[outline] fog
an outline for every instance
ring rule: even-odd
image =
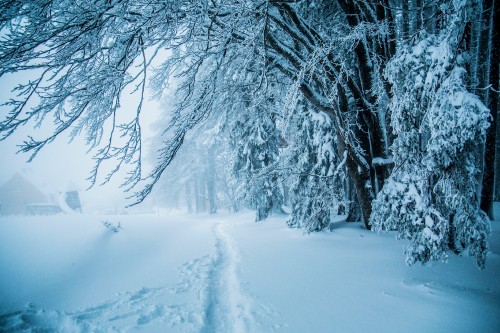
[[[18,153],[19,145],[33,130],[29,128],[25,128],[0,143],[0,153],[2,157],[2,167],[0,173],[0,184],[4,184],[17,172],[37,186],[45,195],[56,195],[60,192],[65,191],[70,184],[79,190],[82,202],[86,208],[95,209],[101,207],[117,205],[121,207],[126,205],[125,195],[119,187],[119,183],[116,179],[104,186],[96,186],[86,191],[91,184],[86,179],[90,174],[93,164],[91,154],[87,154],[88,149],[79,138],[68,144],[69,138],[65,137],[58,138],[51,144],[41,151],[33,161],[28,163],[29,153]]]
[[[120,186],[126,175],[126,170],[121,170],[115,174],[109,183],[101,185],[107,173],[105,169],[99,172],[96,184],[93,187],[88,179],[94,165],[93,157],[97,150],[89,150],[83,137],[77,137],[70,142],[69,136],[64,133],[42,149],[32,161],[28,163],[31,153],[19,152],[19,146],[30,136],[37,138],[42,138],[51,134],[50,130],[52,126],[50,119],[46,119],[40,128],[36,128],[33,123],[22,127],[0,143],[1,166],[0,171],[0,187],[4,184],[17,172],[35,185],[48,197],[54,197],[70,188],[78,188],[83,210],[87,212],[110,210],[117,212],[121,211],[127,206],[133,203],[133,199],[126,199],[134,193],[134,188],[127,193]],[[147,172],[149,166],[150,140],[152,136],[152,122],[158,118],[161,111],[160,103],[148,100],[144,101],[144,107],[141,116],[141,123],[143,138],[143,169]],[[9,92],[13,82],[19,81],[23,78],[10,76],[9,78],[0,80],[0,85],[5,88],[0,93],[0,100],[5,101],[11,96]],[[121,111],[124,115],[130,112],[135,112],[136,103],[138,96],[136,95],[125,96]],[[2,119],[6,113],[6,109],[0,107]],[[141,209],[148,205],[141,204],[135,208]]]

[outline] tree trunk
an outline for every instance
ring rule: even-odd
[[[409,2],[407,1],[402,1],[401,23],[401,37],[404,39],[408,38],[410,34],[410,25],[409,12],[410,14],[409,7]]]
[[[215,188],[215,182],[213,178],[211,178],[207,183],[207,191],[209,202],[209,213],[212,214],[216,214],[217,212],[217,202]]]
[[[195,200],[195,210],[197,214],[203,212],[202,204],[201,199],[200,183],[198,175],[196,175],[194,179],[194,188],[195,194],[194,192]]]
[[[495,161],[495,186],[494,197],[494,201],[500,201],[500,158],[496,158]],[[498,108],[497,111],[497,123],[496,144],[496,156],[500,156],[500,126],[499,121],[500,123],[500,119],[498,116]]]
[[[346,220],[348,222],[357,222],[362,220],[361,212],[359,203],[356,194],[355,188],[350,179],[347,179],[346,184],[347,182],[346,190],[347,200],[345,201],[349,202]],[[345,207],[344,210],[345,212]]]
[[[188,209],[188,212],[191,213],[193,212],[192,201],[192,196],[191,191],[190,182],[186,182],[186,201]]]
[[[363,174],[359,172],[357,164],[348,156],[346,163],[348,173],[355,187],[356,191],[357,200],[362,214],[364,224],[369,231],[371,229],[371,225],[369,221],[371,215],[372,207],[372,197],[370,188],[366,187],[370,185],[370,177]]]
[[[217,213],[217,202],[215,184],[215,179],[216,175],[215,170],[215,147],[212,145],[208,150],[208,168],[206,173],[207,185],[207,192],[209,203],[209,211],[211,215]]]
[[[489,42],[487,47],[489,55],[488,64],[487,68],[489,68],[488,73],[489,80],[486,82],[487,86],[491,86],[490,92],[486,94],[486,104],[489,108],[491,112],[492,118],[491,124],[487,132],[485,147],[484,172],[482,185],[481,202],[480,208],[493,220],[493,202],[495,170],[495,149],[497,129],[498,92],[499,86],[499,55],[498,50],[499,44],[498,37],[498,29],[500,29],[498,22],[498,4],[496,7],[493,0],[486,0],[484,11],[485,15],[489,15],[485,23],[489,23],[487,31]]]

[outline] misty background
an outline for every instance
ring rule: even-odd
[[[134,193],[134,188],[127,193],[120,186],[125,176],[127,168],[118,171],[107,184],[102,184],[108,170],[100,170],[96,184],[90,188],[91,182],[87,179],[91,174],[94,164],[93,157],[96,150],[89,150],[90,147],[86,144],[83,136],[78,136],[71,141],[68,134],[56,138],[53,142],[42,149],[32,161],[28,163],[31,153],[19,152],[19,145],[31,135],[37,139],[51,134],[51,127],[44,121],[45,126],[38,127],[34,124],[30,123],[20,129],[4,140],[0,141],[0,155],[2,159],[0,171],[0,186],[6,183],[14,174],[18,173],[31,182],[48,197],[54,197],[70,188],[78,190],[83,210],[88,213],[93,211],[124,212],[127,205],[133,203],[133,199],[126,199]],[[148,97],[144,102],[144,108],[141,114],[141,123],[143,138],[143,153],[145,157],[142,162],[145,171],[149,170],[149,165],[153,158],[149,156],[154,150],[151,146],[154,133],[153,124],[158,118],[162,110],[161,102],[153,101]],[[11,90],[17,84],[22,81],[23,74],[16,74],[0,79],[0,100],[5,101],[12,95]],[[132,94],[123,98],[121,113],[127,113],[134,112],[139,96]],[[151,200],[147,200],[133,209],[151,209]],[[3,105],[0,110],[4,115],[7,111]]]

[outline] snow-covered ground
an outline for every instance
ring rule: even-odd
[[[486,270],[480,272],[469,257],[451,257],[448,263],[436,263],[426,266],[407,267],[404,262],[403,242],[395,240],[392,234],[376,234],[363,229],[360,223],[335,223],[329,231],[306,235],[300,230],[286,228],[283,216],[274,217],[262,223],[255,223],[252,211],[233,215],[195,216],[184,214],[103,216],[93,215],[62,215],[47,217],[0,217],[0,332],[9,332],[321,332],[500,332],[500,222],[493,222]]]

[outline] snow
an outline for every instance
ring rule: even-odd
[[[78,214],[36,217],[30,216],[0,217],[0,332],[30,332],[45,331],[70,332],[316,332],[497,332],[500,325],[498,314],[500,307],[500,222],[493,222],[486,270],[477,270],[472,258],[452,256],[447,263],[408,267],[404,262],[403,248],[406,243],[394,240],[394,233],[378,234],[363,229],[360,223],[333,222],[328,231],[308,234],[298,229],[287,229],[284,216],[276,216],[254,224],[254,212],[210,215],[189,215],[182,212],[166,212],[159,215],[122,215],[106,216]],[[122,227],[117,231],[105,226],[104,222]],[[500,203],[495,212],[500,215]]]
[[[372,164],[375,165],[382,165],[393,164],[394,162],[393,158],[392,157],[386,158],[378,157],[376,157],[372,159]]]
[[[66,202],[66,192],[60,192],[59,196],[58,197],[58,204],[62,211],[67,214],[73,214],[76,212],[71,209]]]

